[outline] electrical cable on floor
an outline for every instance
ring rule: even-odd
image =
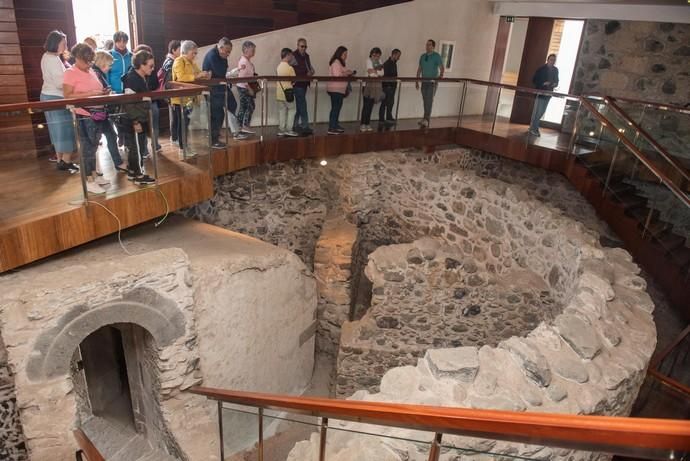
[[[154,227],[157,228],[165,221],[168,216],[170,211],[169,204],[165,195],[160,188],[161,187],[157,187],[156,189],[163,199],[165,203],[166,210],[165,214],[162,219],[154,224]]]
[[[120,220],[115,213],[102,204],[96,201],[86,200],[86,203],[96,204],[102,208],[112,216],[114,217],[117,222],[118,226],[118,231],[117,235],[119,244],[125,253],[129,256],[133,256],[133,254],[128,251],[124,245],[121,238],[122,225]]]

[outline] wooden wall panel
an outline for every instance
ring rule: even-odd
[[[0,94],[0,104],[6,103],[27,101],[27,87],[25,82],[23,61],[20,50],[20,41],[14,8],[12,0],[0,0],[0,79],[4,88]],[[0,160],[23,158],[36,156],[36,148],[33,134],[31,116],[22,114],[9,116],[5,115],[0,117]]]

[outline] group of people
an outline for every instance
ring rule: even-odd
[[[232,70],[227,62],[233,46],[229,38],[222,38],[204,57],[201,69],[195,62],[199,47],[191,40],[171,41],[160,69],[156,72],[153,52],[149,46],[140,44],[132,52],[128,48],[129,37],[123,32],[117,32],[102,49],[98,49],[96,41],[90,36],[67,51],[66,35],[54,30],[47,37],[41,63],[43,78],[41,100],[88,97],[100,95],[148,92],[171,87],[170,82],[192,82],[208,79],[244,78],[236,86],[239,103],[231,89],[231,85],[212,85],[209,93],[211,142],[214,148],[224,148],[221,133],[227,114],[228,126],[235,139],[246,139],[255,133],[250,126],[257,96],[262,87],[251,78],[258,76],[252,60],[256,53],[256,45],[250,41],[242,42],[242,55]],[[158,141],[160,108],[157,101],[144,101],[118,106],[80,107],[73,112],[78,128],[81,166],[72,161],[76,145],[71,111],[53,110],[46,112],[51,141],[55,148],[57,169],[71,173],[84,169],[88,192],[101,195],[109,184],[98,167],[96,153],[103,135],[114,166],[136,184],[147,185],[155,181],[145,173],[144,161],[149,155],[149,140],[153,151],[162,149]],[[311,84],[310,79],[316,73],[307,50],[307,39],[299,38],[296,49],[282,48],[276,71],[277,76],[297,78],[277,82],[275,95],[279,118],[278,136],[285,137],[312,135],[307,104],[307,94]],[[364,87],[360,131],[371,131],[371,118],[375,105],[379,103],[379,124],[394,124],[393,109],[397,89],[398,61],[403,53],[394,48],[385,62],[380,47],[373,47],[366,62],[367,77],[380,78],[380,82],[369,80]],[[187,136],[191,113],[198,100],[194,97],[177,97],[170,100],[170,126],[171,140],[186,157],[194,155]],[[351,83],[344,81],[328,81],[327,89],[331,102],[328,129],[328,135],[338,135],[345,131],[338,121],[344,101],[352,91]],[[417,77],[433,79],[443,77],[444,68],[441,56],[435,50],[435,41],[427,40],[425,53],[420,56]],[[355,74],[347,65],[348,49],[339,45],[329,61],[329,76],[349,77]],[[424,106],[424,115],[419,125],[428,126],[437,83],[422,81],[421,90]],[[122,158],[120,147],[127,152],[126,160]]]

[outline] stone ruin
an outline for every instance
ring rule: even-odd
[[[337,355],[336,394],[351,399],[558,413],[623,415],[629,414],[657,340],[651,313],[654,307],[638,268],[625,250],[601,247],[598,237],[610,235],[581,197],[554,175],[507,163],[461,149],[425,156],[416,152],[369,154],[334,158],[324,169],[308,162],[274,165],[220,180],[218,198],[192,211],[202,219],[251,232],[279,245],[295,249],[314,268],[319,294],[317,344],[323,353]],[[328,460],[373,459],[407,460],[426,459],[425,444],[371,436],[363,437],[335,430],[329,433]],[[600,455],[450,436],[445,442],[457,448],[544,459],[594,459]],[[289,459],[318,460],[318,434],[297,444]],[[376,427],[372,433],[429,442],[433,435]],[[461,451],[445,449],[443,460],[459,460]],[[368,426],[342,423],[335,428],[366,431]],[[299,221],[294,214],[306,201],[308,213]],[[255,182],[272,184],[253,196]],[[244,191],[241,199],[228,198],[228,191]]]

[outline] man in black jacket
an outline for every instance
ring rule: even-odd
[[[234,97],[230,91],[229,85],[213,85],[210,90],[210,96],[209,100],[211,112],[211,140],[213,148],[225,148],[225,143],[220,140],[220,133],[225,117],[225,98],[227,97],[230,111],[234,113],[230,103],[230,97],[234,102]],[[228,38],[224,37],[219,40],[218,44],[209,51],[204,58],[202,68],[203,71],[210,71],[212,79],[225,79],[227,74],[228,66],[227,58],[232,50],[232,43]]]
[[[547,58],[547,63],[538,68],[533,77],[533,83],[538,90],[552,91],[558,86],[559,80],[558,70],[555,66],[556,58],[556,54],[550,54]],[[528,133],[534,136],[540,136],[539,127],[539,123],[547,109],[548,104],[551,96],[547,95],[538,95],[535,101],[535,105],[530,126]]]
[[[303,81],[293,83],[296,108],[296,112],[293,129],[297,132],[304,135],[309,135],[313,133],[309,126],[309,121],[306,96],[310,83],[309,81]],[[310,78],[316,73],[311,63],[309,54],[307,52],[307,42],[305,38],[300,38],[297,43],[297,49],[293,51],[294,61],[293,66],[297,77],[301,77]]]
[[[379,114],[379,122],[396,123],[392,113],[397,86],[397,82],[385,81],[381,83],[384,95],[384,99],[380,105]],[[391,56],[385,62],[383,65],[384,74],[383,76],[384,80],[388,78],[397,78],[398,75],[397,62],[400,58],[401,54],[400,50],[396,48],[391,52]]]

